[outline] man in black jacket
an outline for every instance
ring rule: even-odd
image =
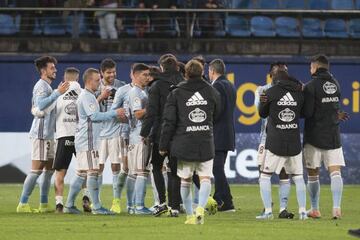
[[[271,186],[271,177],[274,172],[279,174],[283,166],[287,174],[291,174],[296,187],[297,196],[299,208],[299,219],[303,220],[307,219],[306,208],[306,190],[303,175],[302,155],[300,137],[299,120],[302,113],[304,98],[302,91],[302,84],[296,80],[290,77],[286,71],[278,71],[273,78],[274,86],[265,91],[268,101],[260,103],[259,113],[262,118],[268,118],[266,143],[265,141],[266,156],[263,169],[260,175],[259,181],[261,196],[265,209],[264,213],[256,218],[259,219],[273,219],[272,209]]]
[[[186,76],[187,81],[178,84],[176,89],[171,92],[166,103],[163,116],[163,123],[159,146],[160,154],[165,156],[169,151],[172,159],[178,159],[178,165],[177,173],[181,180],[181,196],[186,209],[187,219],[185,224],[204,224],[204,208],[207,202],[211,189],[211,183],[210,179],[212,176],[213,160],[215,153],[215,149],[213,135],[213,123],[219,114],[220,106],[220,98],[218,92],[209,84],[202,80],[203,68],[201,64],[195,60],[190,60],[185,67]],[[191,185],[191,179],[195,170],[198,174],[200,178],[199,205],[196,209],[196,214],[193,216],[192,202],[192,198],[190,189]]]
[[[225,173],[224,167],[228,151],[233,151],[235,147],[234,113],[236,101],[236,91],[233,85],[226,79],[225,72],[225,63],[220,59],[214,59],[209,65],[209,78],[213,86],[219,93],[221,98],[220,113],[220,117],[215,121],[214,128],[215,156],[214,160],[213,171],[215,182],[215,192],[213,196],[217,203],[219,211],[229,211],[233,212],[235,211],[229,186]]]
[[[162,172],[164,161],[164,156],[160,156],[158,147],[159,143],[163,112],[166,101],[170,91],[171,86],[175,86],[183,80],[183,78],[178,70],[176,58],[171,56],[161,58],[160,65],[162,72],[155,76],[149,91],[148,105],[146,107],[147,111],[140,134],[146,142],[148,137],[152,144],[152,170],[155,184],[159,199],[160,204],[154,208],[154,215],[158,216],[167,211],[165,185],[164,178]],[[170,206],[174,208],[179,208],[179,206]],[[172,188],[169,185],[169,190]],[[169,173],[170,179],[172,177]],[[172,182],[173,178],[169,180]]]
[[[306,167],[308,171],[308,189],[311,200],[311,209],[308,213],[309,217],[316,218],[322,217],[319,210],[319,197],[320,193],[319,172],[322,160],[330,174],[331,182],[331,189],[333,197],[333,219],[341,218],[341,200],[343,187],[343,183],[341,175],[341,167],[345,165],[340,136],[339,122],[340,118],[346,120],[347,114],[343,115],[340,111],[340,101],[341,95],[339,83],[332,75],[329,71],[329,62],[326,56],[319,55],[312,58],[311,63],[311,68],[312,80],[306,85],[304,90],[305,96],[305,108],[312,114],[305,120],[304,141],[304,155]]]

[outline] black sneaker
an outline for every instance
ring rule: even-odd
[[[87,196],[83,196],[82,203],[83,201],[83,211],[86,212],[90,213],[92,212],[91,208],[91,204],[90,200]]]
[[[56,205],[56,209],[55,212],[58,213],[63,213],[63,208],[64,208],[63,204],[59,203]]]
[[[162,205],[158,205],[154,207],[153,215],[156,217],[157,217],[168,211],[168,208],[166,204],[160,204]]]
[[[223,204],[219,206],[218,207],[218,211],[221,212],[236,212],[235,208],[234,208],[233,204]]]
[[[360,238],[360,229],[355,229],[351,230],[352,229],[348,230],[348,234],[353,236],[356,237]]]
[[[279,215],[278,217],[281,219],[292,219],[294,218],[294,214],[290,212],[288,212],[285,208]]]

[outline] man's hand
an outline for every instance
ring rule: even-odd
[[[99,102],[103,100],[108,98],[110,96],[111,92],[111,90],[106,88],[104,89],[103,90],[97,99],[98,101]]]
[[[123,121],[121,122],[126,122],[127,120],[126,114],[126,110],[123,108],[118,108],[117,110],[116,108],[118,118],[121,120]]]
[[[165,150],[159,150],[159,154],[162,156],[165,156],[169,153]]]
[[[61,82],[58,87],[57,90],[58,90],[60,94],[64,94],[69,88],[70,85],[69,82]]]
[[[141,141],[142,141],[144,145],[148,145],[149,143],[149,138],[145,137],[141,137]]]
[[[346,121],[350,119],[350,115],[346,112],[342,111],[339,111],[338,114],[338,120],[342,121]]]
[[[264,93],[260,95],[260,102],[262,103],[266,103],[268,100],[268,98],[266,94]]]

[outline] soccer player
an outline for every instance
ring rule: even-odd
[[[299,121],[301,114],[308,114],[302,112],[303,108],[304,97],[302,91],[302,84],[295,79],[291,78],[286,71],[278,71],[273,77],[274,85],[264,92],[267,98],[267,102],[261,102],[259,108],[259,113],[262,118],[268,118],[267,128],[267,133],[265,145],[265,158],[259,180],[261,197],[265,208],[264,214],[256,217],[258,219],[273,219],[272,208],[271,183],[271,177],[273,173],[279,174],[283,167],[287,174],[291,174],[296,187],[297,198],[299,207],[299,220],[307,220],[306,207],[306,189],[303,177],[303,169],[300,136]]]
[[[65,213],[79,214],[80,212],[75,206],[74,202],[77,195],[80,191],[82,186],[86,178],[86,183],[92,203],[92,213],[95,214],[108,215],[114,213],[102,207],[100,202],[99,195],[98,177],[99,169],[99,155],[98,151],[99,147],[99,135],[101,128],[101,122],[109,120],[121,116],[122,112],[121,110],[113,110],[105,112],[100,112],[100,108],[96,98],[95,93],[99,86],[100,82],[100,75],[98,70],[90,68],[84,72],[83,77],[85,88],[81,93],[77,101],[77,110],[78,122],[75,135],[75,147],[77,154],[77,171],[75,176],[70,185],[70,188],[66,204],[64,208]]]
[[[38,178],[43,172],[43,177],[40,182],[40,203],[39,212],[48,212],[48,195],[51,182],[51,178],[53,174],[52,166],[54,157],[54,144],[55,120],[55,113],[54,106],[58,97],[66,92],[69,87],[69,82],[62,82],[54,92],[50,85],[55,80],[57,71],[56,67],[57,61],[54,57],[48,56],[44,56],[35,60],[35,65],[41,77],[35,85],[33,91],[32,105],[39,110],[44,112],[44,117],[39,117],[35,116],[33,120],[30,132],[30,136],[32,143],[32,150],[31,154],[32,164],[30,173],[26,177],[19,203],[16,210],[18,212],[24,212],[29,213],[35,211],[28,205],[28,200],[36,184]]]
[[[120,126],[120,119],[111,119],[111,120],[103,122],[102,131],[101,129],[100,136],[99,163],[100,170],[98,178],[99,180],[99,188],[102,184],[102,174],[104,169],[104,165],[107,159],[110,159],[113,178],[113,198],[112,205],[110,210],[116,213],[121,213],[120,202],[120,198],[122,187],[124,184],[126,175],[122,174],[120,178],[120,163],[121,163],[119,155],[120,151],[120,140],[119,136]],[[100,83],[99,92],[102,92],[106,89],[110,94],[105,98],[99,101],[100,105],[100,112],[106,112],[110,110],[114,100],[115,94],[118,88],[126,84],[125,83],[116,79],[116,63],[111,59],[107,58],[102,61],[100,66],[102,78]],[[122,119],[125,120],[125,110],[121,107],[122,115]]]
[[[280,203],[279,218],[292,219],[295,215],[292,213],[287,211],[288,200],[290,192],[291,185],[289,177],[284,168],[282,168],[279,175],[280,182],[279,183],[279,195]],[[258,163],[260,175],[263,169],[266,153],[265,147],[267,118],[266,119],[262,119],[260,137],[260,143],[258,149]],[[275,62],[271,64],[269,74],[271,79],[279,70],[288,72],[287,64],[283,62]],[[274,85],[273,80],[272,82],[263,86],[258,87],[255,92],[255,106],[259,109],[261,95],[267,90]]]
[[[149,174],[148,168],[150,151],[151,147],[149,143],[143,142],[140,133],[144,117],[146,113],[145,107],[147,103],[148,99],[147,93],[145,92],[145,88],[148,84],[150,79],[149,76],[149,66],[141,63],[137,63],[132,66],[133,86],[129,92],[127,101],[128,107],[128,115],[130,127],[130,132],[128,152],[128,160],[130,167],[130,171],[136,172],[135,188],[134,192],[135,196],[135,203],[136,207],[134,213],[137,214],[153,214],[149,209],[145,207],[146,182]],[[134,198],[130,196],[128,199],[128,203]]]
[[[76,114],[76,101],[81,92],[81,87],[78,81],[80,73],[78,69],[70,67],[65,70],[64,77],[64,81],[70,83],[70,86],[63,96],[59,97],[56,103],[56,132],[57,146],[54,164],[55,174],[55,190],[56,212],[60,213],[63,212],[63,203],[64,181],[65,176],[73,155],[76,154],[75,150],[74,139],[77,119]]]
[[[305,119],[304,140],[304,157],[306,166],[308,173],[308,189],[311,201],[311,209],[308,213],[308,217],[317,218],[322,217],[319,208],[320,187],[319,178],[319,170],[323,161],[330,175],[333,200],[333,207],[332,214],[334,219],[341,218],[341,202],[343,187],[343,181],[341,175],[341,168],[345,163],[341,143],[339,123],[342,119],[346,120],[348,116],[340,111],[340,103],[341,93],[339,83],[329,71],[329,63],[328,58],[324,55],[319,55],[312,58],[310,68],[312,78],[310,82],[306,84],[304,91],[305,95],[305,107],[311,112],[310,117]]]
[[[220,97],[217,91],[209,84],[202,79],[203,67],[200,62],[194,60],[190,60],[185,67],[186,72],[185,81],[177,85],[177,88],[170,93],[163,114],[163,123],[160,140],[159,147],[160,154],[164,156],[169,153],[172,161],[178,161],[177,173],[181,180],[181,197],[186,210],[187,218],[184,224],[203,224],[205,207],[211,190],[211,181],[213,165],[213,160],[215,153],[215,149],[213,135],[213,123],[220,111]],[[194,216],[192,204],[191,181],[195,170],[200,178],[199,203]]]
[[[128,155],[129,135],[130,130],[128,118],[127,119],[126,115],[120,119],[119,129],[118,129],[116,134],[119,140],[119,157],[121,161],[121,167],[118,179],[113,179],[118,181],[117,188],[119,189],[114,188],[114,195],[117,194],[120,199],[121,195],[121,191],[126,183],[127,189],[127,201],[128,199],[127,207],[128,213],[134,213],[133,193],[134,191],[136,176],[134,172],[128,169],[134,169],[129,167],[128,159]],[[119,108],[124,110],[124,115],[128,108],[127,104],[128,94],[132,87],[133,87],[133,83],[129,83],[119,88],[118,89],[115,94],[113,103],[111,107],[112,110]],[[130,73],[132,81],[133,81],[132,73],[131,75]]]

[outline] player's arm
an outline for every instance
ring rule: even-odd
[[[52,92],[49,96],[46,96],[46,91],[42,88],[41,87],[37,89],[34,90],[34,106],[38,108],[41,111],[48,107],[55,102],[57,98],[61,95],[66,92],[69,87],[69,83],[67,82],[64,82],[60,83],[57,89]]]
[[[260,85],[255,91],[254,95],[255,95],[254,101],[254,105],[255,105],[257,109],[259,109],[260,103],[260,92],[263,92],[263,89]]]
[[[97,101],[93,100],[87,100],[89,101],[84,101],[83,106],[83,108],[87,116],[89,117],[92,122],[100,122],[110,120],[117,117],[118,113],[118,111],[116,110],[112,110],[105,112],[100,112],[96,106],[98,103]]]
[[[140,136],[144,137],[148,137],[156,118],[160,118],[161,117],[160,108],[160,95],[159,90],[157,86],[157,84],[154,84],[149,90],[148,105],[147,103],[146,110],[140,134]]]
[[[163,116],[162,120],[163,120],[159,145],[159,150],[164,156],[169,150],[170,146],[170,142],[172,139],[176,129],[177,119],[177,112],[176,99],[173,93],[174,92],[171,92],[168,97],[164,109]]]
[[[123,91],[122,93],[121,88],[119,88],[116,92],[114,98],[113,104],[111,105],[111,109],[109,110],[115,110],[120,109],[121,115],[119,116],[122,121],[123,122],[127,122],[128,120],[126,116],[126,112],[125,108],[121,108],[124,104],[122,97]]]
[[[259,109],[259,114],[261,118],[267,118],[269,116],[270,112],[270,106],[271,102],[269,98],[269,94],[268,93],[269,91],[264,92],[265,96],[269,99],[265,102],[260,101],[259,107],[258,111]]]
[[[143,109],[139,110],[135,110],[134,113],[135,118],[139,120],[143,119],[146,113],[146,109]]]

